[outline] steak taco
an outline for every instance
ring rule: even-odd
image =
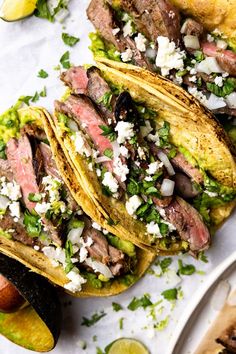
[[[71,294],[77,296],[105,296],[117,294],[125,290],[143,274],[155,257],[152,253],[141,250],[132,243],[118,238],[95,222],[92,217],[101,223],[102,216],[98,213],[90,199],[86,197],[85,190],[76,182],[72,169],[66,160],[63,152],[45,118],[48,114],[44,109],[34,107],[19,108],[19,104],[1,116],[0,122],[1,148],[0,171],[0,206],[1,214],[0,237],[0,251],[5,254],[18,260],[34,271],[46,277],[53,283],[63,287]],[[80,206],[89,211],[89,216],[84,213]]]
[[[236,168],[233,149],[225,132],[211,114],[207,111],[191,96],[165,79],[140,68],[107,60],[100,60],[96,68],[72,67],[60,76],[69,89],[63,100],[55,102],[55,117],[48,117],[52,128],[79,183],[93,202],[97,210],[102,216],[103,227],[107,227],[116,235],[126,239],[142,248],[160,253],[167,252],[189,251],[195,255],[210,245],[210,233],[227,218],[235,205],[236,183]]]
[[[174,0],[146,1],[128,0],[98,1],[92,0],[87,10],[88,17],[98,32],[90,34],[92,43],[90,47],[96,57],[101,56],[110,59],[130,63],[160,74],[182,87],[197,98],[201,103],[216,114],[226,125],[226,129],[235,143],[236,141],[236,130],[226,117],[236,117],[236,36],[235,13],[236,8],[235,1],[210,1],[206,4],[202,1],[193,0],[189,1]]]

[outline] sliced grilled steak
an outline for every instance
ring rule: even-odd
[[[35,174],[38,187],[39,186],[40,186],[43,177],[45,173],[44,166],[44,161],[42,153],[40,147],[39,141],[34,138],[35,137],[29,136],[30,143],[32,151],[33,158],[32,163],[33,161],[33,167]]]
[[[127,49],[131,49],[133,52],[133,58],[137,66],[141,66],[147,68],[151,68],[150,64],[146,59],[144,55],[138,50],[135,43],[133,39],[129,38],[125,38],[120,30],[117,34],[113,34],[113,29],[120,28],[120,25],[115,19],[113,11],[109,4],[102,0],[92,0],[87,10],[87,15],[89,19],[93,24],[94,26],[102,36],[108,43],[112,43],[116,47],[118,51],[123,52]]]
[[[23,134],[18,140],[13,138],[8,141],[7,148],[7,157],[12,169],[15,181],[20,185],[23,197],[24,202],[26,206],[30,211],[35,208],[36,203],[29,201],[28,197],[30,193],[39,193],[39,188],[37,182],[37,178],[35,174],[33,163],[33,157],[30,142],[26,134]]]
[[[0,177],[5,177],[9,182],[13,181],[14,178],[10,163],[8,160],[0,159]]]
[[[195,36],[200,37],[203,35],[204,31],[204,27],[198,22],[191,18],[187,18],[184,22],[181,28],[181,33],[185,35],[191,35]]]
[[[199,184],[203,183],[204,179],[204,178],[200,170],[189,163],[188,161],[182,153],[178,152],[175,157],[174,157],[170,160],[174,167],[182,171],[196,182]]]
[[[167,36],[169,39],[175,41],[178,45],[180,38],[180,17],[177,9],[173,6],[169,0],[158,0],[160,1],[152,0],[141,1],[137,0],[121,0],[121,8],[122,8],[131,15],[139,31],[145,35],[148,39],[156,43],[157,36]]]
[[[61,179],[56,165],[54,159],[53,161],[52,153],[50,147],[46,144],[41,142],[39,145],[40,150],[43,157],[44,169],[46,173],[47,174],[59,179]]]
[[[90,226],[86,226],[86,227],[83,233],[83,237],[85,240],[89,237],[91,237],[94,243],[89,247],[87,247],[88,253],[90,257],[107,265],[110,269],[113,275],[115,276],[119,275],[125,272],[127,268],[125,256],[123,252],[109,245],[106,239],[102,233],[95,229]],[[86,223],[88,224],[88,220]]]
[[[22,226],[19,222],[15,222],[13,218],[13,217],[8,214],[4,214],[1,220],[1,229],[2,229],[7,232],[9,231],[7,230],[12,230],[12,232],[10,232],[10,234],[13,238],[14,239],[21,242],[26,245],[28,245],[32,247],[37,244],[37,243],[34,238],[30,237],[27,233],[23,225]]]
[[[61,74],[60,79],[68,86],[72,89],[74,93],[81,94],[86,94],[87,92],[88,82],[87,71],[81,66],[74,66],[69,69]]]
[[[234,323],[234,324],[227,328],[216,340],[216,342],[221,344],[222,345],[231,353],[236,353],[236,323]]]
[[[202,219],[199,213],[189,204],[180,197],[176,197],[171,203],[165,210],[168,221],[172,223],[175,227],[182,240],[188,241],[190,245],[190,250],[194,253],[208,248],[210,241],[210,236],[209,232]]]
[[[199,193],[199,191],[197,191],[189,177],[182,173],[177,172],[174,176],[175,184],[175,190],[177,194],[178,195],[183,198],[186,199],[190,199],[196,197]]]
[[[236,76],[236,53],[230,50],[223,50],[218,48],[214,43],[205,42],[201,44],[202,49],[204,54],[211,57],[216,57],[217,60],[221,68],[232,76]]]
[[[47,139],[46,133],[35,124],[33,123],[28,123],[30,124],[26,124],[21,128],[20,132],[22,135],[26,134],[35,138],[42,141]]]

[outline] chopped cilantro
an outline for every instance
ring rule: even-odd
[[[190,264],[183,264],[182,260],[178,260],[178,267],[179,265],[178,273],[182,275],[191,275],[196,272],[196,269],[194,265]]]
[[[108,148],[104,150],[106,151],[103,152],[104,155],[111,159],[113,158],[113,153],[112,149]]]
[[[107,136],[108,138],[111,142],[115,141],[116,137],[116,134],[111,126],[101,125],[98,127],[104,132],[100,134],[103,136]]]
[[[169,232],[169,228],[167,224],[164,223],[160,223],[159,226],[160,232],[163,237],[167,236],[168,232]]]
[[[70,35],[67,33],[62,33],[62,39],[65,44],[71,47],[72,47],[77,44],[80,40],[78,37],[73,37],[75,36]]]
[[[112,109],[111,105],[111,101],[113,94],[111,91],[106,92],[101,98],[100,96],[100,99],[98,101],[98,103],[103,103],[106,108],[110,110]]]
[[[194,56],[196,61],[199,62],[200,62],[205,59],[205,57],[202,51],[198,50],[194,52]]]
[[[177,152],[176,148],[172,148],[169,152],[168,154],[168,158],[171,159],[175,157],[177,153]]]
[[[114,311],[118,312],[118,311],[122,310],[122,306],[119,304],[115,302],[112,302],[112,306]]]
[[[3,140],[0,140],[0,158],[6,160],[7,158],[5,148],[6,150],[6,145]]]
[[[45,70],[41,69],[38,73],[38,75],[36,75],[40,78],[43,78],[44,79],[48,77],[49,76],[47,72]]]
[[[34,202],[38,202],[42,200],[42,195],[39,193],[29,193],[28,198],[29,201]]]
[[[236,87],[236,78],[227,78],[224,82],[223,86],[221,87],[213,83],[209,83],[209,81],[206,85],[208,90],[216,95],[216,96],[221,97],[225,97],[235,91]]]
[[[140,187],[139,183],[134,180],[135,179],[130,178],[129,182],[127,186],[127,190],[130,195],[136,195],[140,193]]]
[[[158,131],[159,136],[160,140],[160,146],[163,147],[170,145],[168,143],[168,142],[170,130],[170,125],[169,123],[165,121],[163,125]]]
[[[155,324],[154,323],[154,328],[158,330],[158,331],[162,331],[163,330],[168,326],[169,322],[169,316],[166,317],[166,318],[160,321]]]
[[[39,99],[39,95],[37,91],[36,91],[34,95],[31,99],[32,102],[37,102]]]
[[[105,316],[106,316],[106,313],[103,311],[102,310],[99,314],[97,313],[93,314],[91,318],[89,319],[85,317],[82,318],[83,320],[81,324],[83,326],[90,327],[96,323]]]
[[[37,3],[37,7],[35,11],[35,15],[40,18],[43,18],[49,20],[51,22],[53,22],[53,16],[52,16],[48,7],[48,1],[46,0],[38,0]]]
[[[65,246],[66,265],[65,272],[68,273],[72,270],[74,266],[71,260],[71,258],[73,255],[73,246],[71,241],[69,240],[67,240]]]
[[[43,90],[39,93],[40,97],[46,97],[47,96],[46,87],[44,86]]]
[[[101,348],[97,347],[96,348],[96,354],[104,354],[103,350]]]
[[[148,294],[144,294],[144,296],[140,298],[138,298],[134,297],[128,306],[128,309],[132,311],[135,311],[137,308],[142,307],[145,309],[147,307],[151,305],[152,305],[152,303],[150,299],[150,295]]]
[[[40,221],[40,217],[37,215],[35,215],[31,214],[27,209],[24,214],[23,224],[25,225],[27,233],[32,237],[38,237],[40,234],[42,230],[42,226]]]
[[[208,263],[208,259],[204,252],[205,251],[201,251],[200,253],[199,251],[198,258],[198,259],[205,263]]]
[[[156,223],[159,223],[160,221],[160,216],[158,212],[154,206],[154,208],[152,207],[150,212],[148,213],[147,214],[145,218],[145,220],[148,224],[149,223],[153,221]]]
[[[32,96],[21,96],[19,99],[19,101],[23,102],[27,105],[29,106],[30,104],[30,100],[34,97]]]
[[[71,67],[70,60],[70,55],[69,51],[67,51],[61,56],[60,61],[61,64],[64,69],[69,69]]]
[[[119,329],[122,330],[123,330],[123,324],[124,318],[123,317],[119,319]]]
[[[171,265],[172,261],[172,258],[168,257],[165,258],[158,263],[163,273],[164,273],[169,269],[167,268]]]
[[[177,295],[178,293],[176,288],[172,288],[174,289],[169,289],[162,292],[161,294],[166,300],[171,301],[175,300],[177,299]]]

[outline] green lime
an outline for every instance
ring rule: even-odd
[[[3,20],[8,21],[10,22],[19,20],[29,16],[33,13],[36,7],[37,1],[38,0],[4,0],[0,9],[0,16]]]
[[[147,348],[139,341],[134,339],[126,338],[120,338],[109,345],[106,349],[106,354],[150,354]]]

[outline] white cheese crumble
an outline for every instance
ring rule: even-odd
[[[134,40],[136,44],[137,49],[141,52],[145,52],[146,50],[146,45],[147,41],[145,37],[140,33],[138,33],[138,34],[134,39]]]
[[[134,124],[129,122],[119,121],[116,126],[114,130],[118,132],[117,142],[120,144],[124,143],[127,140],[133,137],[134,136],[134,132],[133,127],[134,129]]]
[[[204,105],[206,105],[207,101],[207,100],[206,96],[195,87],[188,87],[188,92],[194,96],[196,98]]]
[[[51,208],[51,204],[46,202],[41,202],[43,203],[37,203],[35,207],[35,211],[39,214],[44,214]]]
[[[20,185],[18,185],[15,181],[11,182],[6,182],[6,178],[4,177],[3,176],[0,180],[1,181],[0,194],[5,196],[9,198],[12,201],[16,201],[21,198],[22,194],[21,193]]]
[[[223,85],[223,77],[221,76],[217,76],[214,80],[214,82],[217,86],[222,87]]]
[[[64,288],[74,293],[78,291],[81,291],[82,287],[82,285],[86,283],[87,280],[83,278],[80,274],[78,269],[74,267],[67,275],[67,278],[71,280],[70,282],[64,285]]]
[[[83,136],[83,134],[79,131],[80,132],[75,132],[71,137],[71,139],[74,143],[76,152],[77,152],[80,154],[85,154],[86,157],[90,157],[92,155],[92,151],[90,147],[87,143]]]
[[[98,177],[101,177],[101,170],[100,169],[96,169],[96,173]]]
[[[160,167],[160,164],[156,161],[152,163],[151,162],[148,166],[148,169],[145,171],[150,175],[154,175]],[[163,162],[162,165],[163,167]]]
[[[157,37],[158,46],[158,50],[156,58],[156,66],[161,68],[161,74],[166,77],[169,73],[171,69],[183,70],[184,66],[184,61],[183,61],[186,55],[184,51],[180,51],[180,49],[175,47],[175,42],[171,41],[170,41],[168,37],[160,36]]]
[[[218,193],[209,191],[207,190],[203,191],[210,197],[217,197],[218,195]]]
[[[119,186],[118,182],[114,176],[113,176],[111,172],[105,172],[104,177],[102,183],[105,186],[109,188],[109,189],[112,193],[116,193],[118,190]]]
[[[123,52],[121,54],[121,59],[123,62],[127,62],[131,60],[133,55],[133,53],[131,49],[129,48],[128,48]]]
[[[192,75],[194,76],[189,77],[189,81],[191,82],[195,82],[193,83],[197,82],[197,78],[196,75]]]
[[[146,155],[144,149],[143,148],[139,146],[137,151],[138,151],[139,158],[143,160],[147,159],[146,158]]]
[[[98,223],[94,222],[93,221],[92,226],[93,228],[99,231],[103,230],[102,229],[102,228]]]
[[[214,42],[214,38],[211,34],[207,34],[207,41],[211,43],[212,42]]]
[[[118,34],[120,30],[120,28],[114,28],[113,30],[112,28],[112,33],[115,37],[117,33]]]
[[[114,159],[113,164],[113,169],[115,174],[120,177],[120,181],[122,182],[126,181],[127,177],[128,172],[129,174],[129,169],[127,165],[122,163],[121,159],[118,157]]]
[[[130,20],[128,20],[124,26],[123,29],[123,33],[124,37],[131,36],[132,36],[133,32],[134,34],[133,30],[132,21]]]
[[[161,231],[160,233],[159,225],[153,221],[151,222],[146,225],[147,231],[148,233],[153,235],[158,238],[162,238]]]
[[[20,203],[15,201],[13,202],[9,205],[9,207],[10,213],[12,217],[16,218],[16,222],[17,221],[18,221],[17,219],[20,219]]]
[[[158,132],[154,133],[156,134],[148,134],[147,139],[150,141],[155,143],[155,145],[160,146],[160,140]]]
[[[37,251],[41,250],[39,249],[41,248],[37,245],[34,245],[34,249]]]
[[[133,216],[134,215],[136,211],[142,203],[142,199],[137,195],[132,195],[134,196],[130,197],[126,203],[126,209],[129,215]]]
[[[119,151],[120,155],[124,156],[126,158],[130,157],[129,156],[129,150],[123,145],[122,144],[119,148]]]

